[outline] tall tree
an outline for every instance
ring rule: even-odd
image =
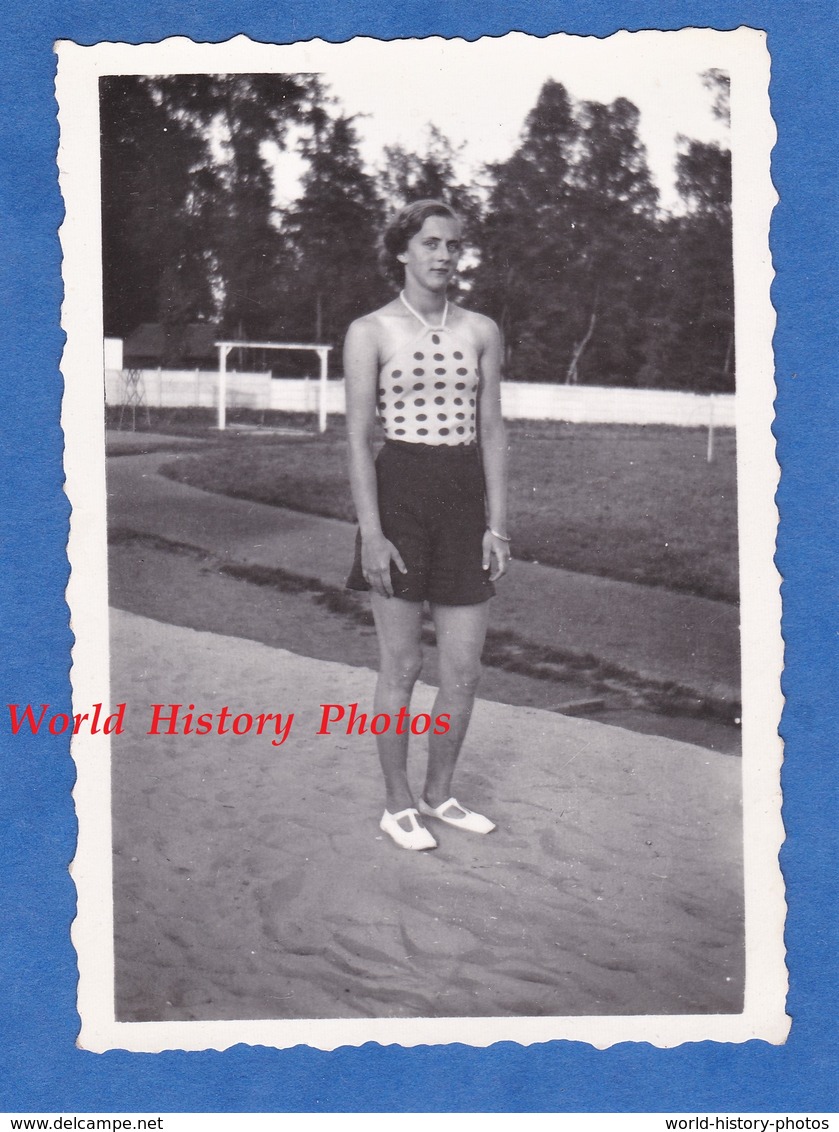
[[[508,372],[518,379],[632,384],[643,358],[638,340],[648,298],[650,245],[655,233],[656,196],[637,131],[638,111],[624,98],[608,106],[592,102],[576,105],[561,84],[551,80],[545,84],[526,122],[520,146],[507,162],[494,166],[480,263],[475,284],[476,300],[499,320],[506,341]]]
[[[384,162],[379,177],[378,188],[387,208],[394,212],[408,203],[422,199],[442,200],[460,214],[469,226],[479,215],[479,203],[472,185],[464,183],[457,173],[457,166],[463,146],[457,147],[433,124],[428,124],[424,152],[411,152],[401,145],[387,146],[384,150]]]
[[[282,246],[274,220],[272,173],[264,151],[268,142],[283,150],[291,124],[300,122],[309,114],[321,91],[314,77],[291,74],[187,75],[157,80],[158,93],[174,119],[184,118],[200,129],[211,154],[218,187],[209,210],[208,240],[211,250],[217,318],[224,333],[246,339],[263,338],[275,318]]]
[[[729,151],[721,145],[680,137],[676,163],[677,187],[682,200],[679,212],[661,219],[658,252],[659,279],[646,340],[646,360],[640,375],[644,384],[702,391],[731,391],[734,387],[734,328],[731,211],[731,160]],[[729,77],[724,71],[710,70],[700,77],[713,98],[711,109],[715,118],[726,126],[729,121]]]
[[[718,68],[713,68],[704,72],[701,77],[704,85],[712,94],[713,98],[712,112],[715,118],[729,126],[730,122],[730,74]]]
[[[382,221],[382,207],[372,177],[366,172],[358,147],[358,139],[352,118],[339,114],[335,118],[317,114],[309,137],[304,140],[301,150],[309,165],[303,177],[301,196],[283,216],[281,231],[288,253],[284,292],[284,312],[275,323],[275,333],[310,341],[335,343],[341,340],[350,321],[385,298],[387,288],[378,270],[377,241]]]
[[[121,77],[101,80],[103,223],[106,327],[111,334],[126,335],[142,321],[163,321],[174,362],[185,324],[201,318],[217,321],[224,332],[247,338],[261,335],[275,317],[281,244],[273,221],[272,178],[263,150],[268,141],[283,148],[289,126],[308,112],[318,92],[310,75],[182,75],[163,77]]]
[[[582,380],[582,374],[603,384],[633,385],[643,360],[643,338],[653,286],[653,249],[656,237],[657,196],[638,134],[639,116],[637,108],[623,97],[608,105],[594,102],[583,102],[578,111],[581,133],[573,176],[576,190],[575,225],[581,244],[574,271],[577,308],[569,312],[574,324],[575,347],[565,379]]]
[[[667,308],[669,324],[677,330],[670,341],[666,362],[673,385],[708,391],[731,391],[734,385],[734,289],[731,214],[731,163],[730,152],[715,144],[683,139],[677,161],[677,186],[685,204],[684,214],[671,219],[667,227],[667,241],[671,267]]]
[[[508,375],[524,380],[556,380],[556,366],[550,368],[549,357],[568,356],[569,340],[563,332],[563,266],[574,257],[577,240],[573,225],[571,173],[579,131],[571,101],[563,85],[551,80],[543,85],[536,104],[526,120],[521,143],[508,161],[488,167],[492,183],[481,241],[481,259],[474,283],[475,305],[493,315],[500,326],[504,341]]]
[[[125,337],[142,322],[190,320],[211,314],[212,300],[205,234],[206,206],[217,184],[209,163],[204,139],[189,120],[172,116],[156,96],[150,80],[135,76],[114,76],[100,79],[100,105],[104,319],[106,335]]]

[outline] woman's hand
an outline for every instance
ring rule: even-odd
[[[509,540],[505,540],[494,534],[488,528],[483,535],[483,570],[490,570],[493,558],[495,562],[495,569],[490,575],[490,580],[494,581],[506,575],[511,555]]]
[[[384,535],[362,538],[361,562],[363,575],[373,591],[385,597],[393,597],[393,588],[391,576],[391,561],[403,575],[407,573],[407,568],[398,550]]]

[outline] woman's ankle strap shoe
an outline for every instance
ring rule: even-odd
[[[423,850],[437,848],[437,842],[428,830],[417,822],[418,812],[416,808],[408,808],[395,814],[385,810],[380,823],[381,830],[386,833],[402,848],[412,850]],[[399,820],[406,817],[410,819],[411,829],[407,831],[399,824]]]
[[[469,810],[458,802],[453,796],[436,808],[432,808],[421,796],[418,803],[418,811],[425,816],[436,818],[454,827],[468,831],[483,834],[487,834],[496,828],[495,824],[485,816]]]

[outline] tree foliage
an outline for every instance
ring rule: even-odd
[[[309,94],[308,76],[266,75],[182,75],[160,78],[131,76],[103,79],[100,87],[106,332],[125,336],[142,321],[160,321],[175,328],[194,320],[213,319],[223,332],[250,338],[263,332],[270,320],[272,283],[281,248],[272,219],[272,180],[261,149],[271,139],[282,148],[290,124],[303,116]]]
[[[491,186],[482,241],[482,260],[475,279],[475,304],[497,318],[504,335],[508,375],[520,380],[711,390],[733,387],[733,337],[730,184],[730,154],[715,145],[683,141],[677,168],[677,186],[686,206],[683,217],[662,216],[638,131],[639,113],[626,98],[607,105],[593,102],[574,103],[561,83],[548,81],[526,121],[519,146],[508,161],[490,168]],[[707,79],[717,93],[717,106],[724,106],[724,75]]]
[[[464,146],[457,147],[433,124],[429,123],[424,153],[407,151],[402,145],[387,146],[384,150],[384,163],[379,175],[377,188],[388,212],[392,213],[412,202],[423,199],[434,199],[444,201],[464,219],[467,241],[474,238],[481,217],[481,205],[474,185],[464,182],[458,175],[457,168]]]
[[[670,267],[668,287],[663,299],[670,328],[666,367],[671,379],[669,383],[678,387],[723,391],[733,389],[734,289],[731,219],[731,154],[717,145],[682,139],[681,151],[677,159],[677,184],[686,206],[685,215],[669,220],[665,226],[665,261]]]
[[[125,336],[143,322],[161,321],[176,334],[176,326],[208,315],[212,312],[211,275],[205,236],[206,215],[218,186],[216,175],[208,161],[204,142],[187,121],[174,115],[155,97],[152,83],[132,75],[100,79],[104,321],[106,334]]]
[[[487,309],[497,317],[505,336],[509,374],[518,379],[575,382],[596,379],[599,383],[631,384],[642,361],[643,324],[646,312],[657,197],[637,134],[638,111],[624,98],[608,106],[591,102],[575,105],[560,82],[547,82],[525,124],[521,145],[507,162],[493,168],[483,258],[474,289]]]
[[[282,232],[288,251],[284,273],[283,308],[274,322],[274,333],[319,342],[334,342],[342,337],[350,321],[383,301],[386,291],[377,264],[377,237],[382,223],[382,207],[372,179],[364,170],[353,120],[340,114],[333,118],[320,116],[300,148],[308,163],[300,196],[282,217]]]
[[[467,249],[461,276],[461,298],[496,318],[504,336],[508,377],[522,380],[714,390],[734,387],[730,153],[719,145],[680,138],[676,174],[682,208],[675,214],[662,213],[639,133],[639,110],[628,100],[576,102],[560,82],[546,81],[509,159],[486,168],[481,186],[463,178],[460,151],[432,124],[421,153],[396,145],[385,148],[382,168],[371,174],[361,158],[356,122],[342,112],[317,76],[256,74],[108,78],[101,80],[102,187],[105,327],[108,334],[127,336],[141,321],[164,323],[170,362],[175,362],[188,323],[212,320],[225,335],[245,339],[318,341],[338,346],[351,319],[385,301],[391,292],[377,269],[377,242],[387,213],[426,196],[446,201],[464,217]],[[289,205],[278,208],[270,154],[294,144],[305,164],[298,193]],[[728,78],[723,72],[703,74],[717,119],[728,120]]]

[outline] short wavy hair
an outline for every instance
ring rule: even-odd
[[[404,285],[404,265],[396,258],[405,251],[410,240],[422,227],[426,219],[431,216],[442,216],[453,220],[462,225],[461,217],[449,206],[440,200],[430,199],[423,199],[408,204],[392,217],[383,233],[379,257],[381,269],[389,280],[399,286]]]

